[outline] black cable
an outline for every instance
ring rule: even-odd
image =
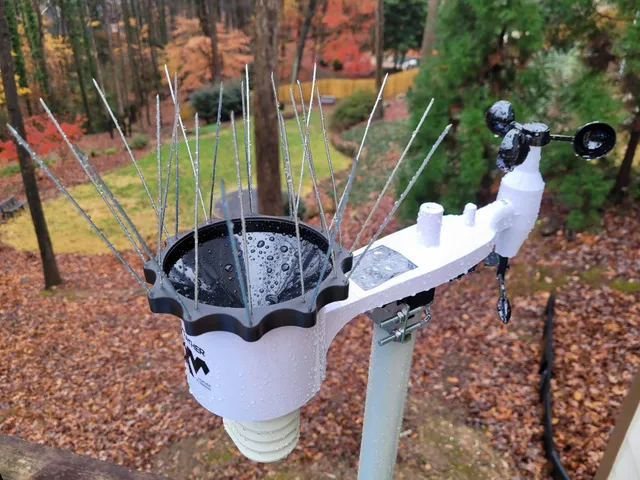
[[[551,474],[554,480],[571,480],[563,466],[553,437],[552,414],[551,387],[553,356],[553,345],[552,340],[553,320],[555,299],[553,293],[549,298],[545,311],[546,320],[544,326],[542,344],[543,342],[542,356],[539,373],[541,374],[540,393],[540,398],[544,408],[543,419],[544,432],[543,439],[546,456],[551,465]]]

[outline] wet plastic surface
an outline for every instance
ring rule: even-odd
[[[396,251],[383,245],[373,249],[368,252],[358,268],[351,278],[362,290],[366,291],[374,288],[403,273],[417,268],[415,264]],[[354,259],[354,265],[358,260],[359,256]]]
[[[297,243],[294,231],[289,231],[289,225],[261,220],[247,219],[247,246],[243,242],[239,220],[234,225],[234,238],[240,262],[241,276],[246,284],[246,262],[250,263],[250,281],[252,288],[252,306],[274,305],[302,295]],[[226,228],[211,226],[200,229],[200,239],[199,301],[209,305],[239,308],[244,307],[233,255]],[[180,244],[170,251],[164,264],[165,271],[178,293],[189,298],[194,298],[195,281],[193,240],[186,239],[185,245]],[[312,290],[318,282],[327,247],[327,243],[323,236],[307,227],[301,226],[302,258],[305,290]],[[324,279],[332,272],[330,263],[324,275]]]
[[[158,276],[154,259],[147,262],[144,269],[147,282],[153,284],[148,296],[151,310],[156,313],[168,313],[182,318],[186,335],[197,336],[209,332],[224,331],[236,334],[246,341],[254,342],[273,329],[285,326],[311,327],[315,326],[318,311],[328,304],[346,299],[349,294],[349,282],[344,273],[352,268],[352,256],[340,246],[334,244],[333,250],[338,268],[328,265],[315,298],[314,293],[317,286],[329,243],[323,234],[313,226],[299,222],[302,251],[305,292],[302,296],[294,220],[287,217],[254,216],[246,218],[247,246],[243,244],[240,219],[232,219],[235,246],[242,253],[238,255],[242,281],[246,282],[246,260],[250,263],[252,309],[246,308],[242,299],[242,292],[225,221],[221,220],[199,226],[199,304],[195,305],[194,233],[190,231],[171,239],[161,255],[161,264],[178,296],[173,295]]]

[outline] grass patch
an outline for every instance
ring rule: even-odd
[[[20,172],[20,168],[19,164],[12,164],[4,167],[0,169],[0,177],[4,177],[11,176],[15,174]]]
[[[605,269],[601,267],[594,267],[580,274],[581,281],[588,284],[593,287],[598,287],[604,284],[615,290],[625,293],[635,293],[640,291],[640,282],[634,279],[629,279],[622,277],[617,277],[610,280],[604,277]]]
[[[365,144],[367,155],[361,158],[358,168],[356,180],[353,184],[349,200],[352,204],[361,202],[367,199],[371,192],[378,192],[382,190],[401,152],[410,138],[407,119],[400,119],[389,122],[376,122],[371,125]],[[365,125],[359,125],[343,133],[340,138],[360,144],[365,129]],[[340,179],[340,190],[346,185],[346,175]],[[394,153],[389,160],[390,151]]]
[[[12,164],[4,167],[0,168],[0,177],[6,177],[14,175],[20,173],[20,164]],[[52,159],[47,159],[44,161],[46,165],[50,165],[56,162]],[[34,164],[34,167],[38,170],[40,167]]]
[[[569,275],[560,269],[555,269],[545,266],[533,266],[518,263],[511,265],[507,273],[507,289],[513,297],[530,295],[537,291],[542,291],[551,292],[565,284]]]
[[[610,286],[614,289],[626,293],[635,293],[640,292],[640,283],[636,280],[630,280],[622,278],[616,278],[610,282]]]
[[[108,252],[107,248],[64,197],[60,196],[43,204],[55,253],[81,253],[94,254]],[[149,200],[140,182],[133,164],[109,172],[102,177],[120,201],[136,226],[152,246],[157,233],[157,220],[152,211]],[[87,183],[70,189],[74,197],[118,249],[131,249],[131,245],[91,184]],[[179,212],[181,231],[193,226],[195,183],[186,145],[183,140],[179,147],[180,171],[180,200]],[[2,241],[21,250],[37,250],[37,243],[29,215],[21,215],[1,227],[0,234]],[[221,178],[225,181],[229,190],[233,190],[236,180],[232,133],[229,126],[221,128],[219,145],[216,184]],[[200,170],[202,194],[208,209],[213,159],[215,125],[209,125],[201,130],[200,149]],[[329,176],[319,116],[316,112],[310,122],[311,146],[318,179]],[[287,120],[286,125],[295,186],[297,185],[302,159],[302,148],[295,120]],[[138,161],[155,202],[157,198],[157,166],[155,153],[151,153]],[[167,228],[171,233],[174,229],[175,201],[172,170],[166,216]],[[336,170],[347,169],[351,160],[331,147],[331,157]],[[237,126],[241,165],[245,164],[244,150],[241,125]],[[310,192],[312,187],[307,168],[304,177],[305,193]],[[252,153],[253,179],[257,181],[255,149]],[[165,163],[169,150],[168,138],[161,152]],[[191,151],[195,156],[195,141],[191,139],[189,143]],[[246,172],[244,168],[242,174],[246,184]],[[285,190],[285,178],[283,172],[282,181]],[[200,210],[198,218],[203,219],[203,214]]]

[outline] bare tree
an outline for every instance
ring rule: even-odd
[[[435,42],[437,21],[438,0],[429,0],[428,7],[427,18],[425,24],[421,54],[423,63],[431,54]]]
[[[298,38],[296,48],[296,54],[292,70],[291,83],[295,82],[298,76],[298,72],[301,64],[306,40],[310,28],[317,4],[317,0],[309,0],[309,4],[305,16],[303,23],[298,34]]]
[[[278,137],[278,126],[277,113],[274,106],[272,89],[270,79],[273,72],[277,79],[278,57],[279,17],[280,0],[255,0],[254,52],[254,82],[255,112],[254,119],[258,191],[258,202],[261,213],[269,215],[283,215],[280,169]]]
[[[35,176],[34,166],[27,152],[21,147],[16,144],[21,172],[26,195],[38,242],[43,268],[46,289],[62,283],[42,207]],[[25,130],[21,111],[19,106],[17,90],[15,82],[13,62],[10,48],[0,48],[0,70],[5,94],[5,98],[11,124],[23,138],[26,138]],[[10,44],[9,28],[6,19],[5,0],[0,0],[0,45],[6,46]]]

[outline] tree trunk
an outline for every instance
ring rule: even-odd
[[[42,207],[37,185],[33,163],[26,151],[16,144],[19,160],[20,168],[28,204],[38,242],[43,268],[45,285],[46,289],[62,283]],[[7,48],[0,48],[0,69],[7,107],[11,124],[22,137],[26,139],[25,130],[22,115],[20,110],[14,74],[13,61],[11,57],[11,50]],[[0,0],[0,45],[10,45],[10,37],[6,14],[5,0]]]
[[[21,37],[18,31],[16,5],[14,4],[14,0],[7,0],[5,4],[5,13],[8,31],[10,32],[10,41],[2,46],[3,50],[6,45],[10,45],[14,55],[13,60],[15,64],[15,72],[18,76],[18,83],[20,88],[24,89],[28,88],[26,68],[21,46]],[[28,96],[24,98],[28,115],[31,116],[32,112],[31,105]]]
[[[95,58],[91,46],[89,29],[92,28],[88,23],[85,13],[85,8],[86,0],[75,0],[75,12],[78,16],[80,28],[81,28],[83,44],[87,64],[89,68],[90,78],[95,80],[99,76],[97,72],[99,68],[96,61],[94,65],[94,57],[97,61],[97,52],[96,52]],[[96,96],[96,102],[100,102],[99,101]]]
[[[375,76],[376,74],[376,87],[379,92],[382,85],[383,77],[384,38],[384,0],[376,0],[375,17],[376,26],[375,43],[376,69]],[[376,118],[381,119],[384,117],[384,111],[383,102],[380,103],[376,112]]]
[[[94,26],[93,28],[91,14],[88,3],[85,0],[84,5],[84,9],[86,17],[85,27],[89,38],[90,45],[89,49],[95,65],[96,79],[101,87],[104,88],[104,82],[101,65],[100,65],[95,37]]]
[[[217,34],[218,14],[218,0],[208,0],[207,2],[209,21],[211,28],[211,41],[212,59],[215,75],[212,75],[212,81],[216,83],[221,80],[223,76],[222,57],[219,51]]]
[[[255,0],[255,9],[254,45],[261,48],[254,48],[254,121],[258,190],[258,202],[260,209],[260,213],[268,215],[282,215],[284,210],[282,199],[279,154],[277,113],[273,101],[273,95],[271,83],[271,72],[277,73],[278,61],[279,16],[280,0]]]
[[[128,3],[128,0],[123,0],[121,4],[125,31],[125,39],[127,46],[127,52],[130,64],[130,70],[133,75],[133,84],[141,106],[146,104],[145,99],[145,95],[142,89],[141,78],[140,80],[139,69],[143,66],[141,58],[139,65],[134,52],[133,46],[135,42],[134,35],[130,21],[131,19],[131,15]],[[147,118],[149,118],[148,107],[147,108]],[[126,70],[122,73],[126,75]]]
[[[431,55],[434,45],[436,37],[437,16],[438,10],[438,0],[429,0],[428,6],[427,19],[426,19],[421,52],[422,62],[424,63]]]
[[[130,94],[129,96],[130,88],[127,79],[126,71],[127,59],[125,54],[121,31],[119,26],[117,26],[117,33],[118,43],[120,54],[120,70],[122,83],[125,112],[129,104],[130,100]],[[125,35],[125,41],[126,39],[126,33]],[[124,112],[123,115],[124,118]]]
[[[49,89],[47,72],[43,54],[43,41],[41,37],[42,33],[41,26],[39,22],[39,15],[36,14],[36,9],[39,9],[37,0],[22,0],[22,11],[24,32],[28,42],[31,55],[35,68],[36,79],[42,90],[42,95],[49,100]]]
[[[221,77],[221,64],[218,50],[217,27],[217,11],[218,9],[217,0],[197,0],[197,11],[200,24],[204,35],[210,38],[211,46],[211,55],[209,59],[209,67],[212,83],[217,83]]]
[[[310,28],[317,4],[317,0],[309,0],[309,3],[304,20],[298,35],[296,50],[296,54],[293,65],[291,79],[291,83],[295,83],[297,79],[303,55],[306,39]]]
[[[630,135],[624,157],[617,175],[615,184],[612,191],[612,195],[616,203],[621,203],[628,193],[628,188],[630,184],[632,166],[633,162],[640,138],[640,112],[637,112],[634,120],[632,124]]]
[[[78,82],[79,86],[84,110],[87,117],[87,125],[89,132],[93,132],[92,114],[89,105],[80,55],[80,35],[77,24],[79,13],[75,7],[74,0],[66,0],[61,2],[61,7],[62,21],[68,24],[67,26],[71,42],[74,64],[78,78]]]
[[[33,0],[33,8],[36,12],[38,27],[38,32],[40,48],[40,58],[41,66],[40,66],[43,76],[44,83],[46,86],[46,91],[47,99],[53,108],[58,108],[57,98],[50,82],[50,76],[47,64],[47,58],[44,37],[44,29],[39,0]]]
[[[152,66],[152,77],[155,90],[158,96],[160,93],[160,80],[157,56],[158,35],[156,30],[156,26],[153,20],[153,6],[151,0],[147,0],[146,5],[148,32],[147,42],[150,49],[150,54]]]
[[[123,98],[124,96],[120,79],[120,75],[118,70],[118,66],[114,50],[111,27],[111,21],[108,8],[107,9],[108,2],[104,2],[103,5],[104,11],[103,26],[107,41],[108,52],[113,71],[114,88],[116,95],[116,108],[119,122],[124,118],[124,103]]]
[[[233,10],[235,13],[234,15],[236,20],[235,27],[242,30],[247,31],[247,26],[249,26],[251,14],[252,6],[251,0],[232,0]]]
[[[159,14],[159,18],[160,40],[162,45],[166,45],[168,42],[167,26],[166,15],[166,8],[164,0],[157,0],[157,6]]]
[[[143,51],[140,30],[142,24],[142,20],[136,0],[131,0],[130,6],[131,8],[130,12],[132,17],[135,21],[135,25],[133,27],[133,32],[135,36],[135,40],[137,47],[137,51],[139,55],[139,65],[138,67],[143,74],[147,71],[145,64],[145,56],[143,55]],[[143,76],[140,84],[141,88],[139,92],[140,101],[145,108],[147,125],[151,125],[151,114],[148,96],[147,82]]]

